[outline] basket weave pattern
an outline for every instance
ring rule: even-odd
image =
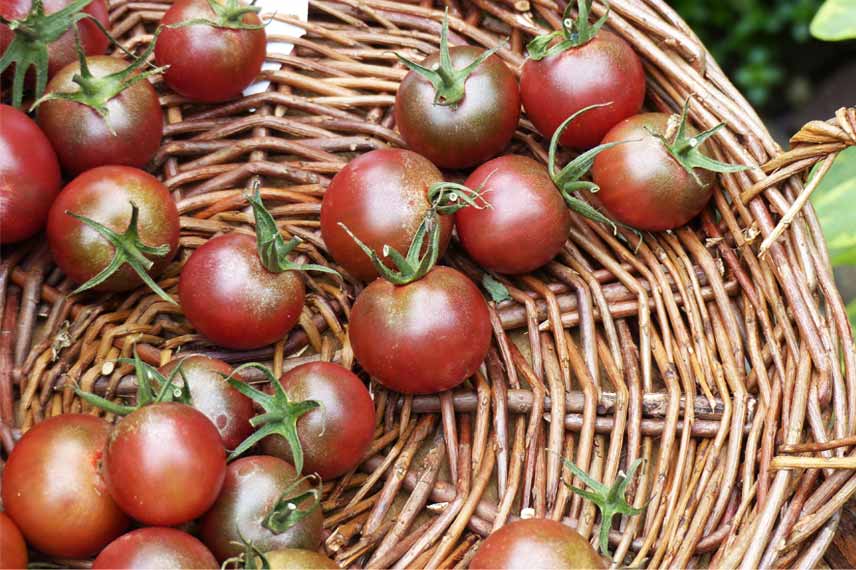
[[[372,449],[358,471],[324,484],[325,550],[343,565],[447,568],[466,564],[484,535],[524,513],[574,521],[582,536],[596,536],[599,520],[593,505],[568,491],[564,456],[607,485],[637,457],[646,460],[628,494],[635,506],[649,505],[642,516],[622,517],[609,536],[615,561],[653,567],[817,566],[835,534],[843,506],[856,489],[856,470],[819,468],[818,457],[852,463],[856,451],[856,353],[844,306],[833,281],[823,237],[803,183],[815,163],[825,173],[837,152],[856,143],[856,109],[841,110],[833,120],[811,122],[793,138],[794,149],[783,154],[749,105],[678,16],[660,0],[612,0],[608,26],[632,44],[643,59],[648,79],[647,108],[673,112],[691,95],[690,118],[700,130],[728,123],[712,140],[716,159],[758,167],[722,177],[710,206],[693,225],[668,233],[646,235],[637,250],[605,228],[577,216],[561,255],[537,273],[504,281],[513,299],[490,307],[495,343],[482,370],[459,390],[437,396],[404,397],[372,384],[379,421]],[[266,92],[218,106],[198,107],[159,87],[168,125],[153,168],[173,193],[181,215],[183,252],[159,281],[175,298],[179,268],[193,250],[217,233],[252,232],[252,217],[242,194],[255,177],[284,234],[305,240],[297,250],[304,260],[332,265],[319,233],[320,198],[333,175],[358,153],[404,143],[394,129],[392,107],[397,86],[405,74],[392,49],[416,59],[436,50],[444,4],[450,8],[450,42],[492,46],[510,37],[498,54],[518,72],[527,40],[543,31],[538,21],[558,27],[563,6],[553,0],[448,0],[444,1],[312,0],[308,24],[279,14],[274,17],[307,29],[291,55],[276,57],[283,70],[263,73],[273,84]],[[347,336],[348,312],[361,284],[307,275],[309,295],[299,325],[281,343],[252,352],[223,351],[193,331],[177,307],[142,289],[129,295],[65,297],[74,288],[52,263],[46,244],[37,238],[4,253],[0,271],[0,417],[7,450],[15,434],[52,415],[83,409],[72,387],[112,396],[130,396],[135,386],[132,368],[114,363],[136,345],[141,356],[156,366],[179,354],[202,353],[234,363],[268,360],[276,373],[317,358],[355,365]],[[141,50],[169,3],[118,1],[111,2],[112,32],[131,50]],[[510,151],[546,161],[545,141],[523,117]],[[480,281],[482,271],[453,244],[444,261]],[[766,240],[783,217],[789,222],[780,237]],[[825,446],[810,443],[850,439]]]

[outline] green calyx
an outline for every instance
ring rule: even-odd
[[[582,46],[593,39],[607,20],[610,10],[608,5],[605,1],[606,10],[602,16],[593,24],[589,21],[591,12],[592,0],[577,0],[578,16],[574,19],[570,14],[572,2],[568,2],[563,15],[562,29],[538,36],[529,42],[527,49],[529,59],[537,61],[557,54],[574,47]]]
[[[136,83],[166,70],[168,66],[158,67],[142,72],[136,71],[145,64],[155,47],[157,39],[162,29],[159,27],[146,50],[127,67],[117,72],[101,77],[93,76],[88,66],[87,57],[80,44],[79,34],[75,37],[80,69],[73,77],[72,81],[79,86],[76,91],[66,92],[55,92],[42,96],[31,106],[30,111],[35,109],[46,101],[57,100],[72,101],[90,107],[102,117],[111,133],[116,137],[116,133],[111,124],[107,106],[108,102]]]
[[[237,530],[241,541],[232,541],[231,543],[239,547],[243,548],[243,552],[235,556],[224,560],[221,566],[221,570],[225,570],[230,567],[235,568],[241,568],[245,570],[270,570],[270,564],[265,554],[258,549],[253,543],[245,539],[241,533],[240,529]]]
[[[441,33],[439,54],[440,58],[439,65],[434,69],[430,69],[407,59],[399,54],[395,54],[399,61],[411,70],[428,80],[435,88],[434,104],[455,108],[465,95],[465,83],[469,76],[483,63],[498,50],[499,46],[485,51],[474,60],[462,69],[455,69],[451,59],[448,43],[448,8],[444,14]]]
[[[138,232],[138,224],[139,210],[134,202],[130,202],[131,210],[131,216],[128,227],[124,233],[120,234],[92,219],[68,211],[64,213],[73,217],[96,231],[114,247],[115,253],[110,263],[100,272],[91,279],[77,288],[71,295],[77,294],[97,286],[109,279],[124,263],[130,266],[150,289],[163,299],[174,304],[178,304],[166,292],[162,290],[147,272],[153,267],[153,261],[146,256],[165,257],[171,249],[167,243],[154,247],[146,245],[142,242]]]
[[[693,136],[688,135],[687,122],[689,103],[689,97],[685,102],[680,115],[674,115],[670,118],[670,122],[676,122],[677,125],[672,136],[650,133],[661,141],[668,151],[675,159],[695,180],[701,187],[703,184],[694,169],[698,168],[719,173],[732,173],[749,169],[749,166],[724,163],[708,157],[701,152],[701,147],[704,142],[726,125],[722,122],[710,129]]]
[[[316,474],[296,479],[287,487],[271,510],[262,522],[262,526],[266,528],[275,534],[281,534],[310,515],[319,508],[322,494],[322,481]],[[310,479],[316,479],[317,485],[305,491],[299,491],[299,485]],[[300,504],[310,499],[310,505],[306,508],[301,508]]]
[[[311,400],[292,402],[271,370],[262,364],[251,362],[238,367],[226,379],[232,387],[261,406],[265,412],[250,419],[251,426],[258,429],[229,454],[229,461],[235,459],[264,438],[273,435],[279,435],[285,439],[291,450],[295,469],[298,474],[302,472],[304,460],[302,446],[298,437],[297,424],[300,417],[309,412],[320,407],[320,402]],[[254,368],[263,372],[275,390],[272,395],[258,390],[234,378],[241,371],[248,368]]]
[[[243,21],[243,17],[247,14],[258,14],[262,8],[252,5],[244,5],[238,0],[226,0],[222,3],[217,0],[208,0],[209,5],[215,16],[214,19],[202,18],[193,18],[179,23],[168,25],[169,28],[178,28],[195,25],[205,25],[220,28],[240,30],[251,30],[264,29],[265,25],[248,24]]]
[[[601,552],[606,556],[610,557],[608,539],[613,517],[617,514],[632,516],[641,514],[647,506],[636,508],[628,504],[625,497],[626,489],[643,460],[641,458],[634,461],[630,466],[627,474],[619,473],[615,482],[610,488],[595,480],[572,462],[567,459],[563,459],[564,464],[572,473],[586,484],[592,491],[587,491],[567,484],[573,492],[592,502],[599,508],[601,515],[601,523],[599,539]]]
[[[476,209],[492,208],[491,204],[484,198],[484,187],[493,174],[492,171],[477,189],[473,190],[464,185],[451,182],[438,182],[430,186],[427,195],[433,211],[440,215],[451,215],[466,207],[472,207]]]
[[[141,359],[134,347],[134,358],[120,358],[116,362],[134,365],[138,386],[137,391],[136,405],[122,405],[89,392],[82,391],[79,387],[75,387],[75,393],[84,401],[107,412],[120,416],[125,416],[144,406],[155,403],[176,401],[188,405],[192,405],[189,387],[182,370],[183,361],[178,364],[170,373],[168,377],[164,377],[157,369]],[[175,384],[175,380],[179,375],[183,378],[181,385]]]

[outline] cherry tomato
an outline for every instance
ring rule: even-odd
[[[547,519],[525,519],[510,523],[493,532],[482,544],[469,565],[469,569],[514,570],[566,569],[596,569],[609,567],[606,561],[597,554],[590,544],[575,531],[559,522]]]
[[[178,248],[179,218],[175,203],[165,186],[154,177],[139,169],[122,166],[104,166],[87,171],[76,178],[64,188],[53,204],[48,217],[47,236],[54,260],[67,276],[80,284],[88,281],[108,266],[115,254],[115,247],[97,231],[66,213],[71,212],[94,220],[120,234],[128,230],[132,211],[131,202],[139,208],[138,235],[143,244],[150,246],[168,245],[170,251],[162,257],[151,257],[153,267],[146,272],[153,277],[159,275],[173,257]],[[101,291],[125,291],[136,287],[143,282],[129,264],[124,264],[103,283],[94,288]]]
[[[5,569],[14,570],[27,568],[28,556],[27,547],[22,534],[10,517],[4,513],[0,511],[0,569]]]
[[[161,24],[167,26],[195,19],[201,19],[226,23],[229,27],[196,24],[175,28],[165,28],[160,35],[155,50],[155,58],[159,66],[170,65],[164,74],[165,83],[178,93],[196,101],[209,102],[223,101],[237,97],[259,74],[266,55],[266,35],[263,28],[249,29],[238,29],[233,26],[261,26],[262,22],[254,12],[243,12],[247,7],[237,3],[236,9],[221,17],[215,13],[208,0],[177,0],[162,18]],[[219,8],[229,12],[230,0],[214,0]]]
[[[178,385],[185,379],[188,385],[193,407],[202,412],[217,427],[226,449],[233,449],[252,433],[253,429],[249,422],[255,414],[252,401],[229,385],[225,379],[232,373],[232,368],[225,362],[203,356],[196,355],[184,358],[178,358],[161,367],[160,372],[167,378],[177,366],[181,363],[181,374],[175,380]],[[237,375],[232,377],[241,381],[241,376]]]
[[[562,134],[560,141],[563,145],[579,148],[589,148],[598,144],[609,129],[622,120],[639,112],[645,96],[645,78],[642,64],[631,46],[620,37],[602,28],[594,38],[580,46],[571,48],[540,60],[527,59],[523,67],[520,86],[523,105],[528,117],[543,136],[550,138],[562,122],[574,113],[590,105],[611,102],[611,105],[591,110],[577,118]]]
[[[2,490],[3,507],[33,547],[49,555],[64,558],[84,558],[94,554],[126,529],[129,521],[110,496],[98,469],[111,427],[105,420],[91,415],[65,414],[45,420],[29,430],[14,448],[3,471]]]
[[[489,161],[474,171],[466,181],[468,188],[482,188],[482,196],[492,207],[479,209],[467,206],[455,213],[456,226],[461,243],[470,256],[483,267],[500,273],[515,274],[527,273],[545,264],[555,256],[566,241],[571,222],[571,216],[561,195],[553,183],[545,167],[534,160],[525,156],[507,155]]]
[[[321,233],[327,249],[338,264],[358,279],[369,281],[378,276],[369,258],[339,224],[343,224],[370,248],[379,253],[386,244],[402,253],[406,252],[430,207],[427,197],[428,190],[432,184],[442,181],[442,175],[431,162],[414,152],[398,149],[380,149],[365,154],[351,161],[334,177],[323,198],[321,213]],[[441,219],[441,255],[448,244],[452,229],[452,218],[444,215]]]
[[[326,480],[340,476],[357,466],[371,443],[374,434],[375,414],[373,402],[367,388],[359,378],[349,370],[337,364],[325,362],[313,362],[296,367],[282,376],[280,382],[291,402],[314,400],[321,406],[301,416],[297,424],[298,435],[304,455],[304,472],[316,473]],[[281,435],[273,435],[262,440],[262,449],[265,454],[280,457],[288,461],[293,462],[290,446]]]
[[[285,549],[276,550],[265,553],[265,558],[268,560],[271,570],[307,570],[340,569],[339,565],[325,555],[309,550],[289,548]]]
[[[433,393],[453,388],[475,373],[487,354],[492,336],[487,305],[477,287],[466,277],[455,269],[437,266],[420,279],[399,287],[381,278],[368,285],[358,297],[352,308],[349,335],[355,356],[364,369],[388,388],[405,393]]]
[[[492,55],[480,65],[466,80],[464,98],[455,105],[435,104],[435,88],[426,78],[413,71],[409,72],[401,83],[396,96],[395,118],[399,131],[410,148],[426,157],[441,168],[465,168],[481,163],[502,151],[509,143],[517,126],[520,109],[520,94],[515,76],[498,56]],[[470,46],[462,46],[449,49],[452,63],[455,69],[465,68],[481,54],[483,50]],[[439,64],[439,55],[431,55],[420,64],[424,67],[434,70]]]
[[[163,117],[157,94],[148,80],[140,80],[106,102],[107,120],[92,108],[79,102],[60,99],[47,100],[38,107],[38,122],[50,140],[65,171],[74,175],[98,166],[107,165],[145,166],[159,149],[163,130]],[[46,90],[46,94],[76,92],[80,88],[72,79],[80,73],[80,63],[75,61],[58,72],[49,83]],[[125,61],[107,56],[87,57],[87,65],[94,78],[100,78],[123,70],[128,66]]]
[[[712,194],[713,173],[699,168],[693,169],[699,181],[670,154],[663,142],[650,133],[664,134],[670,116],[662,113],[644,113],[622,121],[608,133],[603,142],[631,141],[608,149],[597,156],[592,169],[593,180],[600,188],[597,196],[614,219],[641,230],[656,231],[675,228],[686,224],[704,208]],[[697,131],[687,124],[688,136],[694,135]]]
[[[61,188],[62,182],[57,157],[47,137],[27,115],[8,105],[0,105],[0,192],[0,243],[8,243],[23,240],[37,233],[44,226],[51,205]]]
[[[124,511],[144,524],[172,526],[186,522],[204,513],[215,501],[223,483],[225,472],[225,450],[217,428],[199,411],[181,403],[167,402],[143,406],[122,419],[113,430],[105,451],[103,465],[109,492]]]
[[[267,526],[276,526],[268,521],[272,511],[285,492],[294,497],[309,490],[310,486],[305,480],[289,491],[298,477],[292,466],[281,459],[268,456],[251,456],[236,460],[229,464],[223,488],[217,501],[201,520],[199,535],[220,561],[241,553],[242,538],[263,552],[283,548],[317,549],[320,544],[323,518],[320,507],[315,508],[311,513],[280,533],[270,530]],[[312,499],[306,499],[296,506],[302,509],[308,509]],[[284,509],[291,510],[285,505],[281,505]]]
[[[161,570],[202,569],[209,570],[220,568],[215,558],[202,542],[190,535],[177,529],[158,527],[147,527],[138,529],[121,536],[108,545],[98,556],[91,567],[96,570],[122,569]]]
[[[183,267],[179,283],[179,293],[184,313],[194,327],[216,344],[232,349],[253,349],[278,341],[297,323],[304,304],[305,290],[302,277],[295,271],[271,272],[264,267],[258,255],[256,239],[248,235],[233,233],[214,238],[195,250]]]

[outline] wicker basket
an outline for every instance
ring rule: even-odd
[[[674,232],[646,236],[636,254],[604,228],[576,216],[565,250],[541,271],[505,282],[513,299],[491,307],[495,343],[481,372],[454,393],[406,398],[372,383],[379,418],[374,445],[358,471],[325,483],[325,550],[344,566],[464,568],[486,534],[523,513],[570,520],[585,537],[596,536],[599,522],[594,506],[568,491],[562,455],[607,484],[636,457],[647,460],[630,492],[634,505],[649,504],[643,516],[622,517],[610,532],[611,548],[618,563],[656,567],[817,567],[836,534],[843,507],[856,487],[856,353],[844,306],[834,284],[821,231],[807,198],[819,178],[804,186],[808,170],[817,163],[824,174],[838,150],[856,143],[856,109],[842,109],[831,121],[810,123],[792,139],[794,149],[783,154],[752,109],[680,18],[662,0],[612,0],[608,26],[629,41],[642,57],[648,75],[648,108],[673,112],[691,94],[690,119],[701,128],[727,123],[714,139],[717,159],[759,166],[743,173],[720,176],[714,200],[698,221]],[[263,72],[273,82],[266,92],[214,107],[193,106],[159,86],[168,126],[153,168],[172,191],[181,214],[183,252],[161,280],[161,286],[174,292],[181,266],[193,249],[221,232],[253,230],[242,192],[256,176],[284,232],[305,239],[299,253],[315,262],[330,264],[319,231],[320,201],[329,179],[354,155],[379,147],[403,144],[393,125],[394,93],[404,73],[390,49],[419,56],[436,50],[443,4],[450,8],[451,42],[492,46],[510,36],[500,56],[519,71],[526,41],[543,30],[538,22],[558,26],[563,3],[555,0],[311,0],[309,24],[275,15],[308,31],[276,72]],[[72,286],[53,264],[43,238],[5,250],[0,268],[0,415],[6,452],[20,432],[51,415],[82,410],[72,386],[113,396],[130,394],[134,384],[131,367],[115,364],[135,343],[143,359],[159,365],[179,353],[204,353],[230,362],[269,361],[277,373],[311,359],[332,359],[354,366],[345,325],[360,284],[307,276],[310,293],[299,326],[277,345],[250,352],[225,352],[194,332],[177,308],[143,289],[128,295],[66,297]],[[160,0],[115,1],[111,5],[112,32],[131,50],[144,47],[168,4]],[[545,143],[524,117],[511,150],[545,160]],[[481,271],[453,245],[444,260],[478,279]]]

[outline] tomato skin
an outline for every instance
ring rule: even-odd
[[[0,512],[0,569],[23,569],[27,568],[28,556],[27,547],[22,534],[11,518],[3,512]]]
[[[3,471],[2,492],[3,505],[7,515],[11,517],[32,546],[49,555],[62,558],[83,558],[93,555],[127,528],[129,520],[110,496],[99,471],[99,463],[112,426],[96,416],[77,414],[65,414],[45,420],[29,430],[14,448]]]
[[[338,569],[341,567],[326,556],[317,552],[301,549],[290,548],[277,550],[264,553],[270,565],[271,570],[313,570]]]
[[[195,250],[183,267],[179,282],[179,294],[185,315],[195,328],[217,345],[234,349],[254,349],[273,343],[283,338],[297,323],[304,304],[305,290],[302,277],[295,271],[272,273],[263,266],[257,252],[256,238],[243,234],[233,233],[214,238]]]
[[[487,162],[474,171],[464,184],[470,188],[482,188],[484,199],[491,204],[490,208],[479,209],[467,207],[455,213],[456,226],[461,243],[469,255],[482,266],[497,273],[514,274],[527,273],[549,262],[561,249],[567,238],[571,223],[571,215],[561,195],[553,183],[545,167],[531,158],[514,155],[506,155]]]
[[[402,136],[412,150],[423,155],[441,168],[465,168],[481,163],[502,151],[509,143],[517,126],[520,112],[519,88],[514,74],[497,55],[492,55],[468,77],[465,84],[466,95],[455,107],[434,104],[435,89],[427,79],[412,71],[405,76],[397,92],[395,106],[395,121]],[[464,68],[482,53],[481,49],[471,46],[460,46],[449,49],[453,66],[457,69]],[[439,64],[439,55],[431,55],[420,64],[433,70]]]
[[[622,120],[639,112],[645,96],[645,76],[641,62],[633,49],[624,39],[602,28],[591,41],[538,61],[527,59],[523,67],[521,78],[521,96],[527,115],[541,134],[549,139],[561,123],[574,113],[590,105],[612,102],[609,106],[590,110],[575,119],[562,134],[560,141],[563,145],[578,148],[591,148],[598,144],[609,129]]]
[[[575,531],[559,522],[547,519],[525,519],[510,523],[493,532],[482,544],[469,566],[470,570],[479,569],[489,570],[592,569],[609,568],[607,562],[597,554],[590,544]]]
[[[318,473],[323,480],[335,478],[349,471],[358,465],[373,439],[375,422],[375,412],[372,399],[364,383],[349,370],[337,364],[325,362],[312,362],[294,368],[281,377],[280,382],[289,398],[293,402],[312,400],[319,402],[321,406],[300,417],[297,424],[298,435],[304,454],[304,473]],[[275,435],[261,440],[262,451],[266,454],[279,457],[289,462],[293,461],[290,448],[283,436]]]
[[[249,422],[255,414],[253,403],[250,399],[231,387],[225,379],[233,372],[233,368],[223,361],[198,355],[175,359],[159,369],[166,378],[181,362],[181,374],[175,378],[179,384],[182,378],[187,380],[193,407],[200,411],[213,423],[220,433],[225,448],[230,450],[235,448],[252,433],[253,429]],[[234,375],[234,380],[243,381],[240,375]]]
[[[268,456],[251,456],[239,459],[229,464],[223,488],[215,504],[200,521],[200,535],[205,543],[220,561],[239,554],[242,550],[240,546],[241,536],[262,551],[287,548],[317,549],[320,544],[323,518],[320,507],[281,534],[275,534],[261,524],[282,494],[298,476],[291,465],[280,459]],[[310,489],[305,480],[298,488],[297,493]],[[308,503],[301,503],[299,507],[308,509]]]
[[[665,132],[669,116],[662,113],[644,113],[622,121],[607,134],[603,142],[632,141],[607,149],[595,159],[592,171],[593,181],[601,187],[597,196],[614,219],[641,230],[658,231],[675,228],[684,225],[700,213],[712,196],[713,172],[695,168],[696,173],[702,181],[702,186],[681,166],[660,141],[646,129],[661,134]],[[691,136],[698,133],[691,125],[687,125],[687,135]],[[707,148],[705,142],[701,149]]]
[[[48,215],[47,236],[54,260],[67,276],[78,283],[85,283],[108,265],[114,254],[114,247],[98,233],[66,213],[67,210],[92,219],[119,233],[123,233],[129,225],[131,214],[131,200],[139,207],[139,234],[144,243],[151,246],[169,244],[170,250],[166,256],[151,259],[154,263],[149,275],[158,276],[175,255],[178,247],[179,229],[179,216],[174,201],[165,186],[150,174],[135,168],[123,166],[103,166],[85,172],[66,185],[55,201]],[[143,282],[130,266],[125,264],[106,281],[93,289],[99,291],[126,291],[138,286]]]
[[[0,192],[0,243],[10,243],[25,239],[35,234],[44,226],[51,205],[61,188],[62,183],[58,160],[48,138],[26,114],[8,105],[0,105]]]
[[[442,175],[429,160],[411,151],[399,149],[378,149],[362,155],[348,163],[332,180],[324,195],[320,216],[322,237],[328,250],[338,264],[355,277],[364,281],[370,281],[378,276],[370,259],[338,224],[343,223],[370,248],[381,254],[384,245],[389,245],[405,255],[419,226],[430,208],[426,193],[431,185],[442,181]],[[441,216],[441,256],[447,247],[452,231],[452,217]]]
[[[487,305],[477,287],[461,273],[451,268],[437,266],[421,279],[402,286],[396,286],[382,279],[378,279],[365,288],[352,307],[349,334],[355,357],[364,369],[389,389],[408,394],[429,394],[453,388],[475,373],[487,354],[492,336]]]
[[[223,483],[225,472],[225,451],[218,431],[205,415],[190,406],[173,402],[147,405],[131,413],[118,423],[111,434],[105,451],[103,465],[105,478],[111,495],[124,511],[137,520],[148,525],[172,526],[186,522],[204,513],[215,501]]]
[[[217,562],[205,545],[193,536],[173,528],[147,527],[135,530],[116,539],[103,550],[94,561],[92,568],[96,570],[124,569],[157,570],[204,569],[209,570],[220,568]]]
[[[109,115],[109,124],[92,108],[76,102],[59,99],[45,101],[38,108],[38,122],[51,142],[65,171],[73,175],[103,165],[119,165],[144,167],[159,149],[163,131],[163,117],[157,94],[151,83],[142,79],[106,103]],[[73,62],[58,72],[47,85],[46,93],[78,91],[78,86],[71,80],[80,70],[79,62]],[[107,56],[95,56],[87,58],[87,64],[94,77],[102,77],[122,70],[128,65],[125,61]],[[116,133],[111,134],[110,125]]]
[[[258,75],[266,56],[266,35],[264,29],[251,30],[218,28],[206,25],[192,25],[179,28],[165,28],[159,37],[155,50],[155,59],[160,66],[170,65],[164,74],[165,83],[178,93],[196,101],[205,102],[219,102],[237,97]],[[217,20],[207,0],[177,0],[162,18],[161,24],[166,26],[197,18]],[[262,25],[258,15],[249,13],[241,19],[245,24]]]

